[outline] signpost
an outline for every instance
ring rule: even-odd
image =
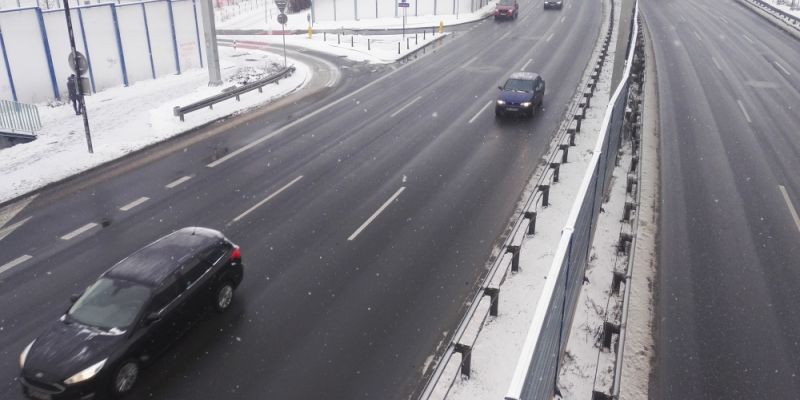
[[[402,37],[404,41],[405,39],[405,32],[406,20],[407,10],[410,6],[410,3],[402,1],[398,3],[398,7],[399,7],[403,9],[402,30]]]
[[[288,0],[275,0],[275,3],[278,8],[280,12],[277,18],[278,22],[282,25],[283,51],[284,57],[284,67],[288,66],[287,65],[286,54],[286,44],[285,40],[286,30],[285,24],[287,23],[288,19],[287,15],[284,13]]]
[[[76,91],[78,98],[79,109],[83,117],[86,140],[89,154],[93,154],[93,147],[91,137],[87,111],[85,105],[85,101],[84,97],[85,89],[81,75],[88,70],[88,63],[85,57],[77,51],[72,26],[70,9],[68,0],[63,0],[64,6],[64,10],[66,21],[71,52],[68,58],[68,62],[73,70],[76,74]]]

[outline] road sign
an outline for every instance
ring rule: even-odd
[[[279,9],[281,13],[284,13],[288,0],[275,0],[275,3]]]
[[[68,63],[71,69],[77,74],[85,74],[88,70],[88,62],[85,56],[79,52],[75,51],[75,57],[72,52],[68,55]],[[75,62],[77,57],[77,63]]]
[[[280,13],[277,18],[279,24],[284,25],[287,23],[288,19],[287,15],[283,13]]]
[[[410,7],[410,3],[404,2],[400,2],[399,4],[398,2],[398,7],[402,8],[406,8]]]

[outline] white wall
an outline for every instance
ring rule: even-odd
[[[31,9],[21,11],[0,13],[0,21],[10,68],[12,72],[17,94],[20,101],[30,102],[37,101],[54,97],[50,72],[44,45],[41,39],[41,30],[36,10]]]

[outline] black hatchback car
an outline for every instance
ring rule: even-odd
[[[189,227],[176,231],[142,248],[109,269],[80,296],[73,296],[74,302],[67,312],[25,348],[20,355],[22,393],[31,398],[44,400],[71,399],[94,399],[124,395],[133,388],[142,366],[155,358],[205,315],[204,311],[213,308],[220,312],[230,308],[234,290],[244,278],[240,249],[219,232],[208,228]]]
[[[512,114],[532,116],[536,107],[542,107],[545,90],[545,83],[543,78],[537,74],[529,72],[516,72],[511,75],[504,85],[498,87],[501,91],[496,101],[495,114],[499,116],[507,114]]]

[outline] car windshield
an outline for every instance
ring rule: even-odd
[[[513,6],[515,1],[516,0],[500,0],[498,4],[506,6]]]
[[[503,90],[510,91],[533,92],[533,81],[531,80],[514,79],[510,79],[506,81]]]
[[[82,324],[106,330],[115,328],[124,329],[131,325],[150,295],[150,290],[146,287],[133,282],[106,278],[101,278],[86,291],[71,308],[68,312],[70,319]]]

